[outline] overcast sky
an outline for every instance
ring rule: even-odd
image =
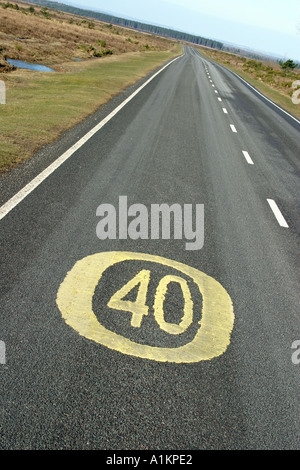
[[[258,51],[274,54],[281,58],[290,58],[300,61],[300,0],[216,0],[212,1],[208,0],[111,0],[107,1],[97,0],[57,0],[63,3],[72,4],[86,9],[90,9],[113,13],[117,16],[133,18],[151,24],[157,24],[193,34],[245,46]]]

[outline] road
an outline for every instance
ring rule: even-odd
[[[231,72],[203,57],[194,48],[185,48],[184,53],[148,82],[144,80],[122,94],[23,166],[1,178],[0,238],[1,254],[1,291],[0,339],[5,347],[0,366],[1,387],[0,449],[200,450],[243,449],[299,449],[299,363],[291,345],[300,340],[299,315],[299,165],[300,123],[265,99]],[[158,220],[151,211],[158,204],[180,207],[184,216],[168,234],[156,233]],[[188,210],[193,211],[193,226],[189,225]],[[127,202],[128,214],[122,208]]]

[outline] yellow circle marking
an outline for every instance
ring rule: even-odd
[[[124,354],[161,362],[184,363],[194,363],[206,360],[210,360],[223,354],[229,346],[234,323],[234,317],[232,301],[226,290],[215,279],[196,269],[175,261],[148,254],[125,252],[105,252],[89,256],[77,262],[68,274],[59,289],[57,296],[57,304],[66,323],[83,336],[93,341]],[[192,342],[180,347],[172,348],[154,347],[136,343],[116,333],[107,329],[99,323],[93,311],[92,304],[93,296],[100,279],[108,267],[127,260],[135,260],[156,263],[173,268],[189,276],[198,286],[203,298],[202,307],[202,316],[199,328]],[[181,278],[173,276],[168,276],[156,295],[154,306],[158,323],[167,330],[169,325],[169,334],[178,334],[181,325],[166,324],[163,317],[163,298],[169,282],[178,282],[182,285],[184,297],[188,296],[186,282]],[[182,322],[185,329],[190,323],[191,308],[188,301]]]

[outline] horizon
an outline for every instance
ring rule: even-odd
[[[300,3],[295,0],[289,1],[289,13],[282,4],[282,0],[266,0],[262,6],[260,0],[253,0],[250,7],[246,1],[228,0],[225,5],[220,0],[216,0],[212,6],[200,0],[144,0],[140,2],[133,0],[127,0],[125,5],[122,0],[110,0],[108,10],[100,0],[87,0],[84,5],[82,0],[56,0],[60,3],[91,11],[106,13],[123,18],[131,19],[151,25],[155,25],[222,42],[226,45],[247,50],[278,59],[291,59],[300,63]],[[264,27],[265,18],[268,18],[268,27]]]

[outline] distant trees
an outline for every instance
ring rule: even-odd
[[[294,69],[299,65],[293,61],[294,60],[289,59],[284,62],[283,61],[279,61],[279,64],[283,70],[292,69]]]
[[[30,3],[65,12],[99,20],[107,24],[107,27],[111,28],[115,25],[130,28],[139,31],[157,35],[181,41],[188,42],[217,49],[222,50],[224,45],[222,42],[174,30],[167,28],[147,24],[132,20],[117,17],[102,13],[79,8],[61,3],[56,1],[42,0],[30,0]]]

